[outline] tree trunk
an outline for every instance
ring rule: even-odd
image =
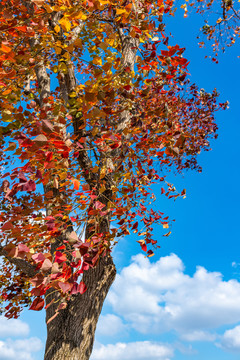
[[[103,304],[107,294],[115,278],[116,273],[116,269],[111,256],[101,258],[96,267],[85,272],[83,280],[87,287],[87,291],[82,295],[75,295],[66,308],[60,311],[58,315],[47,325],[47,339],[44,360],[89,360],[93,346],[96,327]],[[46,311],[46,322],[54,315],[57,304],[52,304]],[[47,305],[51,302],[56,293],[48,294],[46,298]]]

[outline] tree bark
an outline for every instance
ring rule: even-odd
[[[103,304],[107,294],[114,280],[116,273],[116,269],[111,256],[101,258],[96,267],[85,272],[83,280],[87,287],[87,291],[83,295],[79,294],[74,296],[65,309],[61,310],[59,314],[47,325],[47,339],[44,360],[89,360],[93,346],[96,327]],[[46,322],[54,315],[57,305],[53,304],[46,311]],[[47,303],[50,303],[53,299],[57,300],[55,293],[49,293],[46,298]]]

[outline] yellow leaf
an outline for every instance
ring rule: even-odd
[[[59,20],[59,22],[65,32],[66,32],[70,31],[71,27],[71,24],[69,20],[65,18],[61,18],[63,19]]]
[[[102,59],[99,57],[95,57],[92,62],[93,62],[93,64],[101,66],[102,64]]]
[[[78,13],[74,14],[74,19],[86,20],[87,18],[87,14],[86,16],[83,12],[79,11]]]
[[[130,179],[131,175],[131,173],[129,172],[125,174],[124,177],[126,179]]]
[[[100,179],[103,179],[105,177],[106,173],[106,169],[107,168],[103,167],[100,172]]]
[[[125,9],[124,9],[116,9],[116,15],[120,15],[127,12],[126,11]]]
[[[54,28],[55,32],[58,33],[60,32],[60,26],[58,25],[57,24]]]
[[[164,226],[163,227],[164,229],[168,229],[169,227],[170,226],[166,223],[162,225]]]
[[[102,185],[99,190],[99,193],[102,194],[106,189],[104,185]]]
[[[44,6],[46,10],[48,13],[52,13],[53,11],[52,7],[47,4],[44,5],[46,6]],[[45,2],[45,1],[44,0],[44,2]]]
[[[106,40],[110,46],[114,46],[114,39],[106,39]]]
[[[53,11],[57,11],[55,12],[61,11],[61,7],[57,5],[56,5],[52,7]]]
[[[67,73],[68,71],[68,69],[65,63],[64,62],[60,62],[59,66],[59,70],[63,72],[63,73]]]

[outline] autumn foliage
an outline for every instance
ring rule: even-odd
[[[196,159],[201,150],[210,150],[209,139],[216,137],[217,128],[214,118],[215,111],[226,106],[217,102],[217,92],[207,93],[189,82],[187,69],[188,63],[184,56],[184,49],[176,45],[170,45],[164,23],[165,16],[171,15],[173,7],[172,0],[131,1],[107,0],[58,0],[54,1],[30,0],[2,0],[0,4],[0,69],[1,150],[2,180],[0,208],[2,271],[0,276],[1,296],[6,317],[17,317],[24,306],[40,311],[45,305],[44,296],[49,289],[60,294],[58,310],[64,308],[72,295],[88,291],[81,277],[88,269],[97,266],[100,257],[108,256],[119,237],[133,233],[146,255],[151,256],[159,245],[153,235],[153,224],[158,223],[163,229],[163,235],[169,235],[169,218],[152,206],[155,196],[151,190],[151,184],[160,183],[162,195],[174,199],[185,194],[185,190],[179,193],[168,181],[166,175],[170,168],[180,172],[189,169],[201,170]]]

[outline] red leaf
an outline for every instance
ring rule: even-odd
[[[132,226],[132,230],[139,228],[138,227],[138,222],[134,222],[136,223]]]
[[[30,310],[41,311],[44,306],[44,299],[40,298],[42,297],[37,297],[33,302],[29,309]]]
[[[87,288],[84,282],[82,280],[79,285],[79,289],[78,289],[80,294],[83,294],[87,289]]]
[[[140,34],[142,34],[142,32],[138,27],[134,26],[133,25],[133,29],[136,30],[134,31]]]
[[[62,250],[67,248],[65,247],[67,246],[63,245],[59,247],[55,250]]]
[[[60,263],[61,263],[67,260],[67,258],[65,254],[60,252],[61,251],[56,251],[55,256],[55,262]]]
[[[42,175],[41,171],[37,169],[36,173],[35,177],[36,175],[36,178],[42,179]]]
[[[82,256],[83,256],[88,252],[90,244],[88,243],[85,243],[81,244],[81,245],[79,249]]]
[[[41,262],[45,260],[45,256],[41,253],[37,253],[37,254],[32,255],[32,259],[37,263]]]
[[[43,280],[44,280],[44,278],[42,274],[37,274],[35,277],[29,280],[32,285],[36,287],[37,287],[42,284]]]
[[[98,209],[102,210],[105,206],[104,204],[99,201],[96,201],[95,204],[95,208]]]
[[[5,223],[4,224],[2,227],[2,231],[9,230],[13,229],[13,224],[9,221],[8,221]]]
[[[79,285],[76,283],[74,283],[72,289],[70,293],[72,295],[76,294],[80,291],[78,291]]]
[[[68,283],[58,282],[58,284],[64,294],[68,292],[71,288],[71,285]]]
[[[144,211],[148,210],[147,209],[145,206],[140,203],[140,208]]]
[[[146,252],[147,251],[147,247],[145,243],[140,243],[142,250]]]
[[[24,244],[19,244],[18,247],[18,252],[23,252],[27,253],[31,250]]]
[[[82,271],[87,271],[89,268],[89,264],[85,262],[83,262],[82,267]]]
[[[37,190],[36,189],[36,185],[34,181],[32,180],[27,181],[24,185],[23,184],[22,190],[25,191],[29,192]]]

